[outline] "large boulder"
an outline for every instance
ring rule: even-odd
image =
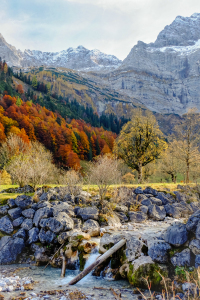
[[[150,256],[141,256],[135,260],[130,264],[129,265],[126,271],[127,271],[127,277],[130,283],[135,286],[140,287],[144,287],[145,285],[144,278],[148,278],[149,282],[151,282],[152,287],[157,286],[158,286],[161,280],[161,276],[157,273],[159,272],[162,276],[167,277],[168,277],[168,273],[166,269],[163,267],[161,267],[153,262]]]
[[[45,207],[38,209],[35,214],[33,220],[33,224],[37,227],[38,227],[40,220],[44,218],[48,218],[53,216],[53,213],[52,208],[48,207]]]
[[[23,238],[21,239],[25,240],[27,236],[27,231],[24,229],[22,228],[18,230],[13,236],[14,239],[15,237],[18,238]]]
[[[42,228],[39,233],[39,239],[41,243],[45,243],[49,244],[50,243],[54,240],[55,236],[55,234],[51,231],[50,230],[46,231]]]
[[[186,227],[186,225],[178,222],[176,222],[169,227],[168,227],[164,235],[164,240],[168,243],[174,246],[178,247],[184,244],[188,239],[188,233]]]
[[[154,262],[163,263],[167,263],[168,261],[169,255],[168,253],[171,248],[171,246],[167,243],[166,242],[157,240],[151,243],[149,248],[148,250],[148,254],[152,259]]]
[[[173,206],[173,205],[168,204],[164,206],[167,216],[174,217],[172,218],[177,218],[177,219],[181,217],[181,213],[179,209],[178,208]]]
[[[37,242],[39,238],[39,229],[34,227],[35,228],[33,228],[28,232],[28,236],[29,236],[27,243],[28,241],[28,244],[31,244]]]
[[[124,205],[116,204],[114,210],[114,211],[119,212],[125,213],[128,212],[128,207]]]
[[[82,218],[85,221],[89,219],[98,220],[99,212],[97,208],[95,207],[85,207],[83,208],[79,208],[77,211],[77,216]]]
[[[122,223],[121,225],[120,218],[114,213],[111,214],[113,215],[108,215],[106,216],[106,220],[107,226],[111,226],[116,228],[121,227]]]
[[[13,238],[8,236],[5,236],[1,238],[0,243],[0,250],[1,248],[0,255],[0,264],[7,264],[16,263],[17,258],[19,254],[21,254],[25,246],[24,240],[21,238],[17,237]]]
[[[56,217],[52,217],[41,221],[43,221],[44,222],[40,222],[41,227],[45,227],[55,233],[59,233],[62,231],[68,231],[73,229],[74,227],[74,222],[70,216],[69,216],[64,212],[59,212]]]
[[[24,210],[22,213],[23,216],[30,219],[33,219],[35,212],[35,210],[31,208]]]
[[[148,213],[149,217],[153,219],[153,220],[160,221],[164,220],[164,219],[166,216],[166,212],[164,207],[162,206],[160,206],[154,205],[153,204],[149,206],[148,209]]]
[[[162,192],[158,192],[157,196],[155,197],[161,200],[162,201],[162,205],[166,205],[170,203],[171,202],[166,195]]]
[[[12,208],[16,207],[15,199],[11,198],[9,200],[8,198],[7,204],[8,204],[10,208]]]
[[[137,187],[134,191],[135,194],[143,194],[143,191],[141,187]]]
[[[149,198],[145,198],[147,199],[143,199],[141,202],[141,205],[149,206],[153,204],[152,203],[150,199]]]
[[[22,210],[22,209],[18,207],[19,208],[15,208],[8,210],[8,213],[13,220],[19,218],[21,216]]]
[[[12,223],[8,217],[6,216],[5,216],[1,218],[0,221],[0,231],[2,231],[8,234],[11,234],[13,231],[13,227]]]
[[[25,209],[31,207],[32,203],[33,205],[33,201],[32,197],[24,195],[20,196],[18,196],[15,200],[16,205],[22,209]]]
[[[136,212],[130,211],[128,214],[129,217],[131,222],[140,223],[145,221],[146,219],[147,221],[147,214],[144,213],[140,211]]]
[[[6,215],[8,213],[9,207],[8,205],[2,205],[4,206],[0,206],[0,215]]]
[[[196,254],[195,261],[195,268],[196,268],[200,267],[200,254],[198,254],[197,256]]]
[[[33,222],[32,219],[27,219],[29,218],[25,219],[21,225],[22,228],[26,230],[31,230],[33,226]]]
[[[24,219],[24,217],[20,217],[18,218],[13,221],[13,225],[14,227],[18,227],[23,223]]]
[[[181,193],[178,191],[174,191],[174,194],[176,195],[176,199],[178,202],[185,201],[183,202],[187,201],[187,195],[183,193]]]
[[[146,187],[148,188],[145,188],[144,192],[143,190],[144,194],[152,194],[153,196],[157,196],[158,192],[154,189],[150,187]]]
[[[186,225],[187,230],[192,232],[195,233],[196,233],[197,225],[200,220],[200,210],[197,211],[193,214],[189,218]]]
[[[53,216],[57,217],[56,216],[59,214],[57,213],[64,212],[68,214],[72,217],[74,216],[74,213],[73,206],[72,206],[65,202],[61,203],[60,203],[52,207],[53,215]]]
[[[61,245],[62,244],[67,241],[70,236],[75,232],[80,232],[80,230],[72,230],[65,232],[61,232],[58,237],[58,241]]]
[[[31,247],[34,252],[34,256],[36,261],[39,265],[41,263],[45,263],[49,262],[49,258],[46,254],[45,251],[46,251],[45,247],[40,247],[39,245],[33,244],[32,243],[32,247]]]
[[[149,199],[152,203],[153,204],[158,206],[162,206],[163,205],[161,200],[154,197],[150,197]]]
[[[144,213],[145,214],[149,213],[148,212],[148,206],[143,205],[140,207],[140,211]]]
[[[99,236],[100,234],[100,227],[97,221],[89,219],[90,220],[87,220],[84,224],[82,228],[82,231],[87,233],[92,237]]]
[[[190,249],[186,249],[181,252],[177,253],[171,258],[171,262],[174,266],[185,267],[189,267],[191,264],[191,258]]]
[[[192,254],[199,255],[200,253],[200,240],[198,239],[194,239],[190,242],[189,247],[189,249],[194,253]]]

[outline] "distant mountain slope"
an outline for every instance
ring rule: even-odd
[[[36,50],[26,50],[23,52],[19,50],[7,43],[0,33],[0,55],[3,60],[7,61],[8,65],[22,67],[37,66],[46,65],[44,66],[62,67],[77,70],[82,70],[89,71],[93,70],[97,71],[101,70],[105,70],[105,71],[114,69],[120,66],[121,62],[116,56],[112,55],[108,55],[97,50],[89,50],[80,45],[76,48],[71,48],[58,52],[44,52]]]
[[[88,74],[94,81],[104,82],[110,85],[110,87],[125,95],[139,99],[141,103],[153,111],[168,113],[176,113],[181,114],[185,112],[191,107],[196,107],[200,110],[200,14],[194,14],[190,17],[182,17],[178,16],[170,25],[165,27],[159,34],[155,43],[146,44],[140,41],[134,46],[129,54],[118,69],[100,76],[96,73]]]

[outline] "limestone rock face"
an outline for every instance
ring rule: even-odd
[[[144,105],[151,110],[164,113],[176,113],[181,114],[187,111],[188,108],[193,107],[200,109],[200,90],[199,86],[200,80],[200,62],[199,58],[200,52],[200,14],[194,14],[190,17],[182,17],[178,16],[170,25],[165,27],[160,33],[154,43],[147,44],[140,41],[132,49],[119,68],[106,74],[101,74],[101,78],[114,89],[130,97]],[[98,81],[98,74],[95,74],[97,79]]]

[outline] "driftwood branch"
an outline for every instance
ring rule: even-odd
[[[61,277],[65,277],[66,268],[67,260],[66,262],[66,257],[65,257],[63,249],[61,249],[62,263]]]
[[[75,284],[83,278],[94,269],[103,262],[114,253],[119,249],[126,243],[126,239],[123,239],[121,240],[105,253],[102,255],[93,263],[87,268],[84,270],[78,275],[69,282],[68,285],[73,285]]]
[[[55,253],[51,259],[44,268],[43,271],[45,270],[50,263],[54,258],[55,256],[64,245],[66,243],[63,243],[60,247]]]

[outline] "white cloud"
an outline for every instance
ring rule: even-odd
[[[200,12],[199,0],[169,0],[165,1],[161,0],[35,0],[31,2],[24,0],[1,0],[0,21],[0,31],[9,43],[23,50],[24,48],[37,49],[45,51],[58,51],[72,47],[76,47],[82,45],[90,49],[98,49],[106,53],[115,55],[122,59],[124,59],[139,39],[147,43],[155,41],[158,34],[164,27],[172,22],[177,15],[189,16],[195,12]]]

